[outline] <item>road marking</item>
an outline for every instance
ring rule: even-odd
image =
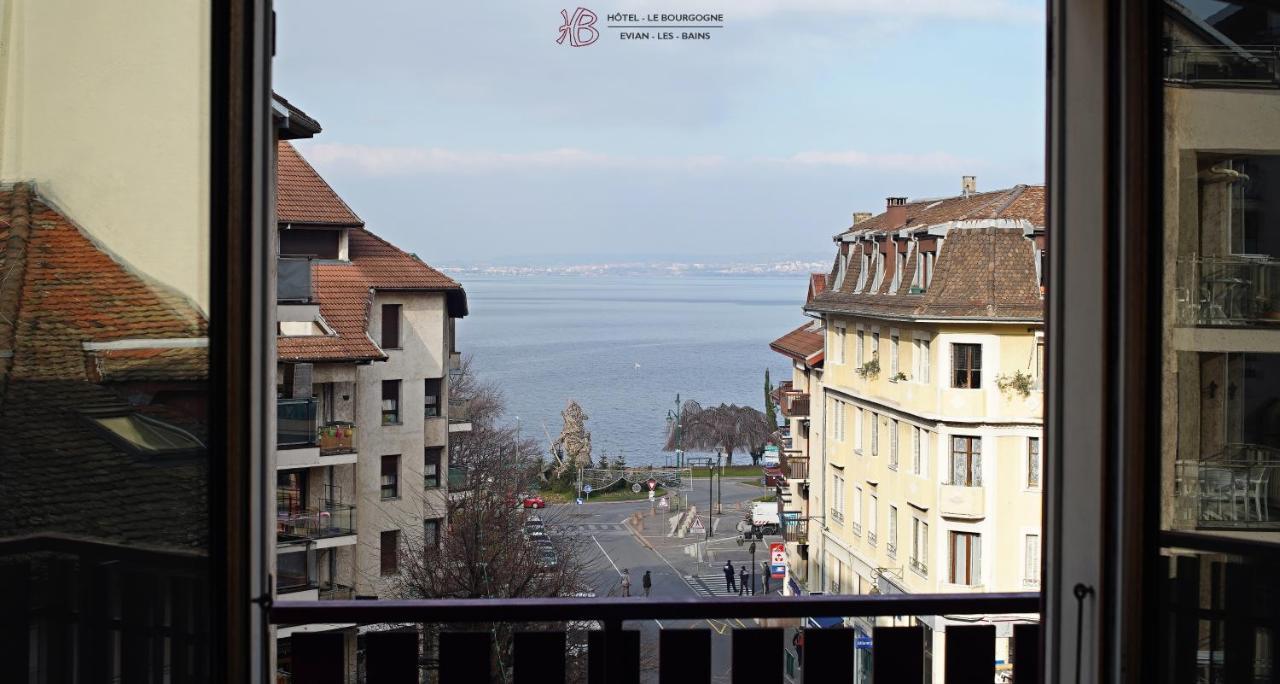
[[[591,535],[592,540],[596,543],[598,547],[619,575],[622,575],[622,573],[616,564],[595,536],[596,535]]]

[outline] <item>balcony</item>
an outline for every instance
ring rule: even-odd
[[[313,447],[317,445],[318,436],[316,415],[318,402],[313,398],[278,398],[277,403],[277,447],[282,448],[300,448]]]
[[[908,563],[910,568],[915,572],[924,577],[928,577],[928,566],[923,560],[916,558],[910,558]]]
[[[1271,88],[1280,87],[1280,46],[1270,45],[1252,46],[1174,46],[1166,50],[1165,69],[1165,79],[1169,82],[1193,86],[1229,88]]]
[[[710,601],[693,598],[460,599],[384,601],[277,601],[270,607],[269,620],[278,625],[392,623],[433,627],[423,643],[417,630],[367,632],[364,662],[369,681],[393,682],[437,681],[444,684],[493,681],[495,660],[503,662],[504,680],[549,682],[579,681],[636,684],[642,680],[711,682],[713,647],[725,649],[733,682],[781,682],[786,670],[794,681],[858,682],[858,660],[866,682],[924,682],[926,670],[936,682],[996,682],[996,652],[1009,652],[1013,680],[1021,684],[1040,682],[1038,593],[953,595],[927,594],[725,597]],[[340,633],[295,632],[291,639],[295,681],[327,681],[346,670]],[[931,636],[946,643],[931,670],[924,628],[915,626],[874,627],[868,635],[843,626],[847,618],[895,617],[923,620],[942,629]],[[802,661],[796,662],[790,628],[763,625],[800,624],[809,617],[834,627],[806,629]],[[686,621],[702,626],[708,618],[742,625],[726,632],[671,626]],[[987,615],[1003,616],[999,637],[996,624],[982,619]],[[650,631],[655,620],[668,627]],[[886,664],[872,672],[868,662]],[[509,627],[494,632],[495,622]]]
[[[1193,256],[1180,258],[1178,262],[1178,286],[1175,293],[1178,304],[1178,319],[1181,325],[1197,327],[1247,327],[1280,325],[1280,261],[1263,255],[1228,255],[1215,257]]]
[[[985,517],[985,488],[980,486],[969,486],[947,485],[943,484],[940,488],[938,503],[939,513],[944,517],[962,519],[980,519]]]
[[[449,432],[469,432],[471,429],[471,424],[469,406],[469,400],[449,400]]]
[[[318,590],[318,596],[319,600],[329,601],[336,600],[353,600],[355,596],[355,592],[354,588],[349,586],[333,583],[334,584],[321,585]]]
[[[1175,515],[1179,527],[1197,529],[1263,529],[1280,530],[1280,512],[1272,513],[1273,482],[1280,484],[1280,449],[1259,445],[1235,443],[1227,445],[1220,453],[1194,461],[1178,461],[1175,466]]]
[[[355,445],[357,428],[354,424],[347,422],[334,422],[318,427],[318,433],[319,449],[322,456],[349,454],[356,453]]]
[[[277,541],[281,544],[307,540],[315,541],[356,535],[355,507],[347,504],[332,503],[315,509],[281,509],[277,515]]]
[[[304,258],[292,258],[280,257],[278,261],[277,296],[277,302],[302,303],[310,302],[312,298],[312,285],[311,260]]]
[[[281,594],[315,590],[318,585],[318,566],[314,543],[305,541],[282,544],[277,548],[276,577],[277,592]]]
[[[808,480],[809,460],[807,457],[783,452],[780,456],[780,467],[785,477],[789,480]]]
[[[798,513],[784,513],[782,517],[782,535],[785,542],[804,544],[808,544],[808,519],[799,517]]]

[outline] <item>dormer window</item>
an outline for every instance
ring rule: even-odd
[[[303,257],[336,260],[340,258],[345,251],[345,229],[335,229],[288,228],[280,230],[280,255],[287,257]]]

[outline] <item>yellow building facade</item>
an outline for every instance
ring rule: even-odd
[[[835,237],[838,256],[819,293],[811,286],[805,312],[821,319],[825,339],[820,384],[810,406],[820,430],[810,432],[808,523],[810,540],[807,591],[840,594],[1038,591],[1042,483],[1044,188],[1025,186],[978,194],[967,177],[961,196],[919,201],[890,197],[884,213],[862,220]],[[922,619],[936,672],[941,674],[947,618]],[[1003,637],[1022,616],[986,616]],[[1001,639],[996,658],[1007,660],[1007,639]],[[872,623],[856,620],[853,625],[871,633]]]

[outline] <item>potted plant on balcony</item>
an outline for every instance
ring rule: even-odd
[[[1029,396],[1034,385],[1034,378],[1029,374],[1019,369],[1010,374],[1001,374],[997,376],[996,381],[997,386],[1001,392],[1007,396],[1012,392],[1016,392],[1021,395],[1025,400]]]
[[[877,378],[880,372],[880,366],[877,354],[873,354],[871,359],[856,370],[857,374],[863,378]]]

